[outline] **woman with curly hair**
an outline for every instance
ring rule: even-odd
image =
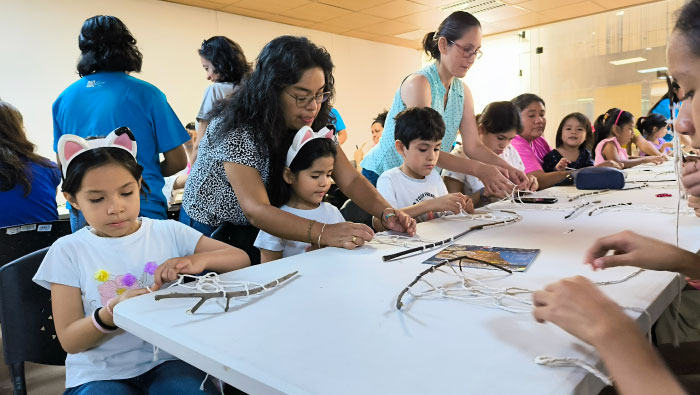
[[[122,21],[113,16],[98,15],[87,19],[82,26],[78,41],[81,54],[76,68],[81,78],[63,91],[53,104],[54,138],[54,150],[56,151],[59,138],[65,134],[74,134],[83,137],[102,136],[119,127],[128,127],[134,135],[138,146],[137,162],[144,167],[143,177],[150,189],[149,194],[142,196],[140,216],[157,219],[166,219],[167,202],[162,192],[164,177],[175,174],[186,166],[187,159],[183,144],[190,138],[164,95],[158,88],[142,80],[132,77],[129,73],[141,71],[142,55],[136,45],[136,40]],[[84,219],[71,211],[71,225],[74,231],[84,225]],[[158,155],[162,153],[165,160],[160,163]]]
[[[240,248],[247,252],[253,264],[260,262],[260,253],[253,245],[259,229],[283,239],[312,243],[315,247],[332,246],[353,249],[372,239],[373,231],[367,225],[349,223],[325,224],[302,218],[278,208],[284,204],[283,173],[288,152],[295,134],[303,127],[311,127],[315,132],[326,126],[334,93],[333,63],[327,51],[303,37],[281,36],[266,44],[257,59],[255,69],[236,92],[212,111],[212,120],[201,141],[198,160],[194,164],[184,192],[180,221],[206,234]],[[332,175],[338,187],[364,210],[377,217],[376,227],[411,232],[415,231],[415,221],[399,210],[394,210],[353,167],[337,145],[338,152]]]

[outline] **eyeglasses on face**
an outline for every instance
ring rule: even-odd
[[[290,96],[295,99],[297,107],[305,107],[310,104],[312,100],[319,104],[323,103],[323,102],[327,101],[330,95],[330,92],[325,92],[317,94],[318,95],[300,97],[288,92],[285,92]]]
[[[475,56],[477,60],[478,59],[483,55],[482,51],[480,49],[470,50],[459,44],[453,41],[448,39],[447,41],[453,45],[461,49],[462,51],[462,55],[466,58],[470,58]]]

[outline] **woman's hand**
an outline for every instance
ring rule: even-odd
[[[662,164],[665,160],[662,156],[649,156],[644,158],[644,162],[646,163],[650,163],[658,165],[658,164]]]
[[[555,170],[560,171],[565,171],[567,166],[572,162],[569,160],[563,157],[562,157],[555,167]]]
[[[190,274],[197,275],[206,270],[206,265],[201,258],[194,255],[179,257],[169,259],[164,262],[155,270],[154,275],[156,289],[161,287],[165,283],[171,282],[178,279],[178,274]]]
[[[384,209],[379,217],[372,217],[372,226],[379,231],[391,230],[402,233],[406,233],[411,236],[415,235],[416,227],[416,220],[401,210],[389,207]]]
[[[586,253],[584,263],[592,265],[594,269],[601,269],[619,266],[634,266],[645,269],[680,272],[692,278],[699,278],[700,264],[698,256],[690,252],[652,238],[645,237],[630,231],[624,231],[619,233],[596,240]],[[614,255],[606,255],[612,251]]]
[[[636,325],[632,319],[627,316],[617,304],[606,296],[590,281],[584,277],[578,276],[571,278],[566,278],[546,286],[544,290],[538,291],[533,294],[533,302],[535,306],[533,314],[538,323],[543,323],[549,321],[582,340],[594,345],[604,338],[614,333],[621,334],[637,330]]]
[[[337,247],[348,249],[354,249],[365,244],[367,242],[371,241],[374,236],[374,231],[366,225],[357,223],[347,222],[333,224],[326,224],[319,237],[313,240],[317,248],[319,239],[321,245]]]
[[[509,180],[509,170],[499,167],[482,163],[477,176],[483,183],[485,187],[484,190],[486,196],[493,196],[501,198],[510,195],[517,184],[515,184]]]

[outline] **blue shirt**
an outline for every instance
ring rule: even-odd
[[[3,208],[0,212],[0,227],[55,221],[58,217],[56,198],[57,188],[61,180],[61,174],[55,163],[48,160],[49,168],[33,162],[28,162],[27,173],[31,175],[31,190],[28,196],[24,196],[25,192],[24,187],[18,183],[12,190],[0,192],[0,200]]]
[[[144,167],[143,178],[150,190],[146,197],[141,196],[141,216],[157,219],[166,219],[167,202],[162,192],[164,181],[160,168],[159,154],[173,149],[190,139],[182,124],[168,103],[164,94],[155,86],[121,72],[98,72],[84,77],[72,84],[62,92],[53,104],[54,136],[54,151],[56,151],[59,138],[64,134],[74,134],[82,137],[97,136],[104,136],[116,128],[123,126],[129,127],[135,136],[137,144],[137,162]]]
[[[334,108],[332,108],[330,112],[331,114],[329,121],[330,120],[332,124],[336,127],[336,132],[338,132],[342,131],[346,129],[346,126],[339,112]],[[333,120],[333,117],[335,117],[335,120]]]
[[[430,85],[431,97],[431,108],[435,110],[441,115],[446,126],[445,134],[442,141],[440,149],[446,152],[451,152],[462,117],[464,105],[464,87],[458,78],[454,78],[447,92],[439,76],[436,62],[415,73],[425,76]],[[400,166],[404,161],[395,149],[395,116],[406,108],[401,97],[401,89],[400,86],[395,95],[394,100],[387,116],[380,141],[365,156],[361,164],[362,168],[380,175],[387,170]],[[448,96],[446,106],[444,99],[446,92]]]
[[[670,114],[669,99],[665,98],[658,103],[658,105],[651,110],[650,113],[655,113],[663,115],[666,119],[670,119]],[[672,141],[673,135],[669,133],[664,136],[665,141]],[[677,118],[678,111],[677,108],[674,112],[674,119]]]

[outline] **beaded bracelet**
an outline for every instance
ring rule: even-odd
[[[95,309],[92,315],[92,320],[95,327],[101,332],[107,334],[111,333],[117,330],[118,328],[119,327],[113,326],[109,326],[103,323],[100,317],[99,316],[99,311],[103,308],[101,307],[96,309]]]

